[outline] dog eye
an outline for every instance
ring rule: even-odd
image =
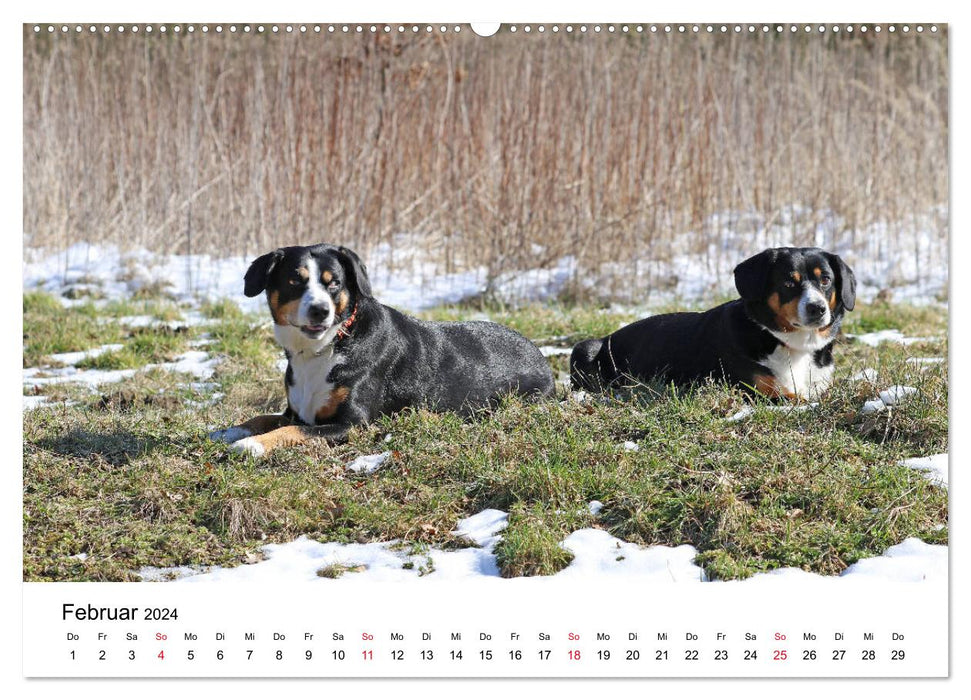
[[[784,286],[788,288],[793,288],[797,287],[795,282],[791,280],[787,280],[786,282],[785,280]]]
[[[823,276],[820,280],[821,285],[824,286],[828,286],[831,282],[832,281],[831,277],[827,276]]]
[[[299,278],[292,278],[288,280],[288,281],[290,285],[295,286],[302,284],[303,280]]]
[[[340,287],[340,281],[338,280],[333,280],[326,286],[330,290],[334,290]]]

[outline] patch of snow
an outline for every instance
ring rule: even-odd
[[[24,395],[22,408],[24,411],[45,408],[61,407],[74,405],[77,402],[71,401],[51,401],[49,396],[41,395]]]
[[[640,446],[636,442],[630,441],[625,441],[623,444],[623,448],[627,451],[640,451]]]
[[[373,455],[363,455],[356,458],[353,461],[346,465],[346,469],[358,473],[369,474],[377,470],[391,455],[390,450],[382,453]]]
[[[866,381],[870,383],[875,383],[878,379],[878,373],[875,369],[867,367],[849,378],[850,381]]]
[[[948,573],[948,548],[944,545],[932,545],[915,538],[908,538],[901,543],[886,549],[881,556],[861,560],[848,567],[840,576],[844,578],[867,578],[875,581],[908,582],[918,582],[936,579],[946,581]]]
[[[146,370],[153,369],[160,369],[168,371],[189,374],[201,379],[208,379],[214,374],[215,368],[222,360],[218,357],[210,358],[207,352],[200,351],[189,351],[177,356],[174,362],[147,365],[142,369]]]
[[[500,538],[496,535],[508,526],[508,513],[495,509],[486,509],[477,514],[458,521],[456,530],[452,533],[460,537],[464,537],[471,540],[481,547],[491,548]]]
[[[747,404],[731,416],[725,419],[728,422],[738,422],[754,414],[755,410],[753,406],[749,404]]]
[[[934,342],[938,338],[930,337],[906,337],[900,330],[894,329],[887,329],[879,331],[857,335],[847,334],[847,337],[852,338],[871,347],[876,347],[884,342],[893,342],[905,345],[921,342]]]
[[[256,311],[263,309],[264,302],[261,297],[247,298],[243,296],[243,277],[251,261],[257,255],[217,258],[207,255],[158,254],[137,248],[122,252],[117,246],[83,243],[77,243],[61,251],[50,251],[39,248],[25,248],[23,260],[23,289],[41,289],[58,295],[62,302],[70,301],[60,297],[60,291],[83,277],[109,299],[127,299],[134,293],[151,286],[163,288],[179,301],[233,299],[243,310]]]
[[[53,368],[47,367],[32,367],[23,370],[23,384],[26,389],[50,384],[71,383],[79,383],[87,386],[89,390],[94,391],[102,384],[115,383],[131,378],[138,372],[153,369],[189,374],[201,379],[208,379],[213,375],[215,366],[219,364],[221,358],[210,358],[207,353],[200,351],[189,351],[176,357],[175,361],[167,363],[149,364],[137,369],[106,370],[92,369],[79,369],[73,366]],[[115,345],[110,345],[92,350],[74,353],[64,353],[52,357],[72,360],[77,363],[86,357],[90,357],[123,347]]]
[[[561,542],[561,546],[574,554],[574,559],[566,568],[557,573],[555,577],[593,579],[609,576],[621,576],[627,578],[643,578],[658,582],[700,582],[706,580],[703,570],[692,563],[697,554],[696,549],[688,544],[675,547],[660,546],[642,547],[619,540],[603,530],[589,528],[576,531]]]
[[[768,582],[827,582],[834,583],[846,581],[854,582],[865,581],[876,583],[907,583],[947,579],[948,546],[944,545],[931,545],[910,537],[900,544],[888,548],[879,556],[862,559],[848,567],[837,576],[824,576],[792,567],[782,568],[756,574],[746,580],[730,582],[730,585],[758,585]]]
[[[70,382],[83,384],[93,391],[102,384],[119,382],[130,378],[136,374],[136,370],[132,369],[114,370],[105,370],[91,369],[79,370],[74,366],[60,368],[28,368],[23,370],[23,383],[25,387],[33,387]]]
[[[206,408],[217,404],[226,395],[222,392],[214,392],[205,399],[200,401],[191,399],[185,399],[185,405],[196,408]]]
[[[50,405],[49,397],[42,395],[23,395],[23,410],[30,410]]]
[[[898,385],[894,385],[880,392],[877,398],[872,400],[866,401],[861,409],[861,413],[866,414],[882,411],[889,407],[901,404],[907,397],[917,392],[917,388],[906,386]]]
[[[597,516],[603,507],[603,503],[597,500],[593,500],[588,505],[588,509],[591,514]]]
[[[207,393],[219,388],[220,384],[213,382],[189,382],[188,387],[194,391],[201,393]]]
[[[154,316],[148,315],[137,315],[135,316],[127,316],[119,317],[115,319],[111,318],[102,318],[98,321],[107,324],[112,323],[116,323],[127,326],[131,328],[143,328],[153,326],[158,320]]]
[[[810,402],[808,403],[787,404],[779,405],[769,405],[765,407],[771,411],[781,413],[798,413],[813,410],[819,406],[818,402]]]
[[[74,365],[86,359],[95,358],[108,352],[112,352],[120,350],[124,347],[122,344],[110,344],[84,351],[60,353],[50,355],[51,359],[59,363],[67,365]]]
[[[906,359],[907,363],[923,367],[932,366],[944,363],[947,358],[937,357],[912,357]]]
[[[948,484],[949,465],[947,453],[928,456],[904,459],[899,463],[904,466],[922,471],[929,480],[947,488]]]
[[[546,357],[568,355],[572,354],[572,348],[567,348],[552,346],[540,346],[538,348],[545,358]]]

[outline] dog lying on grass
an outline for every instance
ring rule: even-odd
[[[735,383],[767,396],[808,399],[816,397],[830,385],[833,371],[833,347],[845,313],[855,308],[855,274],[839,256],[816,248],[776,248],[763,251],[739,264],[734,271],[735,284],[741,298],[701,313],[676,313],[653,316],[635,322],[606,337],[579,342],[571,353],[570,370],[572,388],[598,391],[622,387],[660,377],[681,385],[712,377]]]
[[[374,298],[365,267],[353,250],[321,243],[314,246],[284,247],[255,259],[245,274],[244,293],[250,298],[266,292],[277,342],[284,348],[288,363],[285,375],[287,407],[283,414],[258,416],[242,424],[212,433],[209,438],[232,443],[232,449],[258,456],[278,447],[297,444],[320,437],[332,443],[342,441],[352,427],[411,406],[468,414],[482,408],[495,406],[504,394],[517,394],[532,398],[551,396],[555,388],[551,369],[542,354],[526,337],[490,321],[439,323],[420,321],[381,304]]]

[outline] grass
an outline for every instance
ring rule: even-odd
[[[946,363],[921,368],[906,362],[907,357],[947,356],[946,312],[943,308],[879,304],[859,307],[846,323],[849,334],[894,327],[910,335],[937,339],[909,346],[884,344],[876,348],[844,340],[837,350],[837,382],[814,410],[782,412],[755,400],[753,416],[736,422],[725,421],[753,399],[716,382],[681,391],[657,382],[632,396],[580,403],[560,393],[556,400],[533,405],[513,400],[468,422],[455,415],[411,410],[353,430],[346,444],[333,447],[318,443],[276,451],[263,460],[240,456],[205,438],[208,430],[283,407],[282,373],[273,366],[280,355],[264,320],[215,304],[201,309],[211,320],[207,350],[223,356],[214,378],[225,398],[204,409],[186,402],[200,399],[183,377],[160,371],[139,373],[129,382],[91,394],[66,385],[45,388],[78,402],[24,413],[24,576],[26,580],[136,580],[140,566],[231,565],[257,560],[265,543],[289,541],[300,535],[335,542],[398,541],[412,555],[404,566],[430,571],[427,548],[457,548],[470,544],[452,533],[458,520],[490,507],[508,511],[509,524],[495,550],[503,576],[549,575],[568,565],[573,556],[558,544],[575,529],[594,526],[636,544],[694,545],[698,563],[711,578],[732,579],[788,565],[831,575],[910,536],[937,544],[948,542],[947,492],[897,462],[903,458],[947,452],[948,373]],[[144,364],[178,350],[192,335],[100,322],[104,308],[81,306],[65,311],[58,301],[33,293],[25,295],[25,365],[55,351],[83,349],[111,342],[124,342],[127,361]],[[521,309],[438,309],[427,316],[454,319],[487,316],[518,329],[540,343],[567,346],[581,337],[608,332],[639,315],[634,312],[534,305]],[[891,384],[913,385],[920,391],[900,407],[863,417],[859,406]],[[343,466],[359,455],[387,451],[393,456],[373,475],[350,474]],[[321,568],[320,576],[353,576],[355,561]],[[866,366],[878,370],[877,383],[847,380]],[[566,371],[566,356],[549,358],[557,374]],[[605,504],[595,517],[587,508],[593,499]]]

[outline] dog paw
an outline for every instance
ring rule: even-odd
[[[218,441],[230,443],[234,443],[252,435],[250,431],[244,428],[236,427],[231,427],[226,429],[214,431],[209,434],[209,439],[213,441]]]
[[[251,437],[247,437],[236,441],[230,445],[230,449],[240,453],[246,454],[257,457],[263,456],[266,451],[263,445],[257,440]]]

